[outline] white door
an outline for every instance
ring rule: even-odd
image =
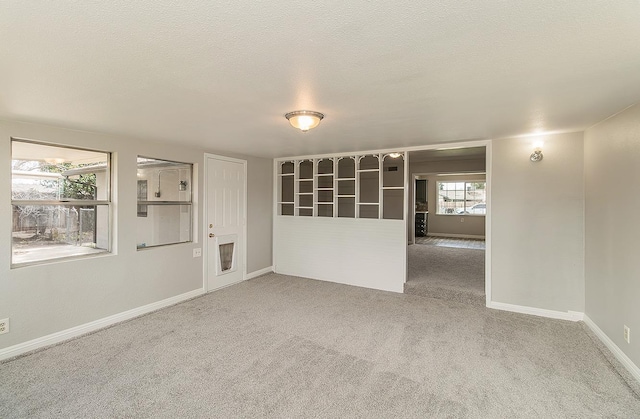
[[[221,288],[244,280],[245,264],[245,246],[246,204],[246,161],[216,157],[206,156],[206,201],[207,205],[205,238],[207,242],[207,287],[209,291]]]

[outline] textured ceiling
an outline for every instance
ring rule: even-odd
[[[49,124],[198,146],[213,151],[225,151],[268,157],[399,147],[526,134],[536,131],[574,131],[583,129],[640,100],[640,0],[597,1],[476,1],[339,1],[311,2],[300,0],[262,2],[250,1],[84,1],[78,2],[8,1],[0,2],[0,118]],[[319,127],[305,134],[292,129],[282,115],[296,109],[313,109],[327,114]]]

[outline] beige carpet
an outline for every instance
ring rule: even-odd
[[[451,237],[427,236],[423,237],[415,237],[415,244],[459,248],[477,249],[486,250],[486,244],[484,239],[455,238]]]
[[[410,245],[408,249],[408,277],[404,289],[405,293],[460,302],[482,306],[486,306],[484,273],[485,265],[485,250],[433,246],[429,245]]]
[[[383,292],[273,274],[264,276],[0,365],[0,418],[87,418],[127,417],[146,418],[244,417],[391,418],[582,418],[591,417],[640,418],[640,398],[613,368],[580,324],[490,310],[485,308],[410,295]]]

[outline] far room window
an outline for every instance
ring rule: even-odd
[[[486,215],[486,181],[437,181],[438,204],[436,213],[442,215]]]
[[[12,139],[12,197],[12,265],[16,266],[57,259],[91,255],[108,252],[110,248],[110,153],[42,143],[16,139]]]
[[[188,242],[192,241],[192,176],[193,164],[138,156],[137,164],[137,248],[142,249],[157,246]]]

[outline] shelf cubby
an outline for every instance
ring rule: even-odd
[[[337,217],[351,218],[355,218],[355,195],[351,197],[349,196],[342,197],[340,195],[337,199]]]

